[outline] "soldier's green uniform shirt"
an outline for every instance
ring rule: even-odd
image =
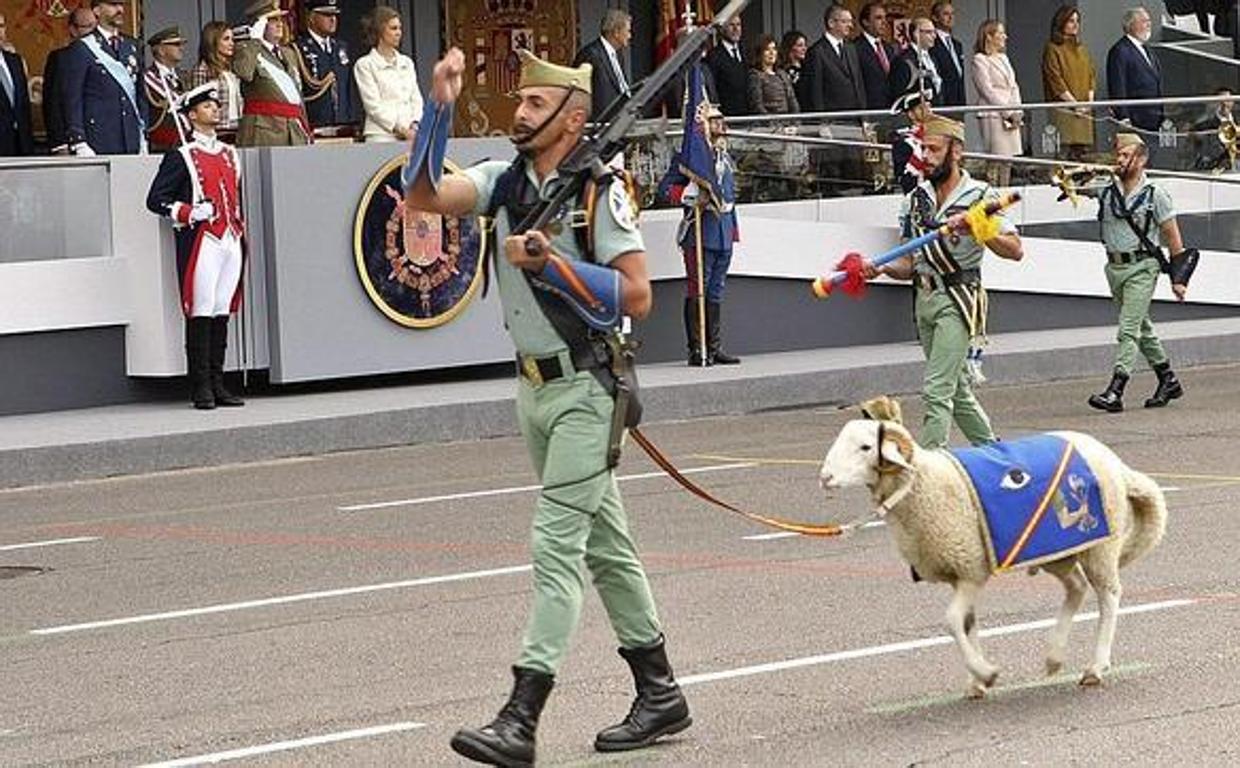
[[[1166,363],[1168,358],[1149,317],[1149,308],[1160,271],[1159,260],[1150,256],[1126,263],[1115,263],[1109,255],[1105,273],[1113,299],[1119,306],[1118,345],[1113,369],[1130,376],[1140,353],[1152,367]],[[1173,202],[1167,190],[1149,182],[1143,174],[1130,195],[1123,195],[1121,188],[1114,184],[1099,194],[1099,217],[1103,244],[1108,254],[1134,253],[1141,250],[1140,239],[1125,220],[1117,215],[1115,206],[1121,206],[1130,213],[1137,227],[1145,227],[1148,218],[1147,238],[1156,245],[1164,245],[1160,227],[1176,216]]]
[[[979,302],[972,324],[940,281],[930,287],[923,285],[921,276],[938,276],[923,247],[913,255],[916,294],[915,315],[920,338],[926,358],[922,397],[925,412],[919,441],[925,448],[946,448],[953,419],[972,445],[993,442],[995,437],[988,417],[972,391],[972,383],[965,363],[970,346],[984,334],[985,294],[980,288],[964,301]],[[975,179],[962,169],[960,182],[942,204],[938,206],[933,185],[927,179],[903,199],[900,214],[901,235],[908,240],[923,234],[921,224],[925,218],[941,222],[983,200],[997,200],[1000,194],[987,183]],[[954,238],[944,238],[930,248],[941,247],[964,270],[980,270],[985,247],[967,233]],[[1002,235],[1016,233],[1016,227],[1000,214]],[[929,195],[928,210],[914,205],[918,195]]]
[[[662,633],[650,588],[631,535],[613,472],[606,467],[614,400],[590,371],[577,371],[566,377],[537,385],[521,377],[517,397],[518,422],[543,488],[536,505],[531,540],[534,568],[534,599],[517,666],[554,674],[561,663],[580,612],[585,584],[581,564],[586,564],[621,647],[634,648],[655,642]],[[505,258],[502,245],[510,230],[506,212],[499,210],[492,234],[497,240],[496,277],[508,330],[519,354],[539,357],[558,356],[565,371],[573,371],[567,345],[543,314],[527,280]],[[595,263],[608,264],[624,253],[645,250],[629,196],[622,182],[615,182],[595,207],[594,231]],[[463,171],[478,191],[474,214],[485,214],[499,176],[510,166],[505,162],[485,162]],[[552,248],[564,258],[582,259],[573,230],[566,225],[551,237]],[[527,177],[545,199],[553,195],[558,180],[553,173],[542,185],[527,165]]]

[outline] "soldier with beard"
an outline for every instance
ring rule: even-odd
[[[929,449],[946,448],[953,419],[971,445],[985,444],[996,440],[989,418],[974,395],[973,384],[980,379],[979,354],[985,339],[987,300],[981,281],[981,261],[987,249],[1004,259],[1021,260],[1024,251],[1015,227],[1000,214],[988,217],[969,212],[977,204],[998,200],[1000,194],[984,181],[974,179],[962,166],[964,127],[960,122],[934,115],[924,123],[925,178],[903,201],[900,220],[902,238],[907,241],[946,224],[957,233],[939,240],[913,254],[876,269],[867,265],[865,277],[883,274],[899,280],[913,280],[916,290],[915,316],[926,359],[922,398],[925,412],[919,443]]]
[[[523,52],[512,139],[519,153],[515,162],[487,161],[458,174],[442,175],[453,104],[460,95],[466,63],[463,52],[453,47],[435,67],[432,86],[403,177],[409,207],[450,216],[484,215],[502,251],[489,261],[500,295],[505,323],[516,347],[519,376],[517,399],[518,422],[542,485],[533,520],[534,599],[508,702],[489,725],[458,730],[450,744],[455,751],[478,762],[509,766],[534,764],[536,726],[579,617],[584,592],[583,561],[590,572],[637,688],[637,698],[625,719],[595,736],[598,751],[636,750],[692,724],[687,703],[672,674],[650,586],[634,545],[608,453],[616,408],[605,349],[598,347],[601,339],[568,309],[556,293],[572,283],[589,284],[597,303],[640,319],[649,313],[652,295],[630,190],[618,177],[591,185],[543,231],[509,234],[539,203],[552,197],[560,181],[559,166],[582,140],[591,109],[591,66],[561,67]]]

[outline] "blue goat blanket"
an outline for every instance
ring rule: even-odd
[[[1044,434],[983,446],[951,450],[951,453],[964,470],[982,510],[983,527],[992,571],[996,572],[1048,562],[1087,548],[1112,535],[1114,528],[1103,505],[1100,488],[1092,470],[1070,441],[1056,435]]]

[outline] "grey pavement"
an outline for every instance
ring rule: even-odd
[[[245,408],[198,412],[176,403],[138,404],[0,418],[0,487],[8,487],[431,442],[475,439],[516,434],[513,381],[504,378],[303,394],[274,394],[251,398]],[[912,393],[920,387],[923,355],[916,344],[906,343],[747,356],[741,365],[700,369],[668,364],[641,367],[640,375],[648,422],[750,412],[825,403],[849,403],[876,393]],[[1013,384],[1110,375],[1115,329],[1106,326],[995,335],[986,353],[986,370],[991,384]],[[1177,367],[1240,361],[1240,318],[1161,323],[1159,330]]]

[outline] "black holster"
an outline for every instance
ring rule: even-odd
[[[639,398],[639,388],[635,364],[635,344],[617,334],[607,339],[606,345],[609,358],[607,366],[598,370],[600,381],[615,400],[608,445],[607,460],[609,468],[616,468],[620,459],[626,430],[639,425],[643,414],[643,407]]]

